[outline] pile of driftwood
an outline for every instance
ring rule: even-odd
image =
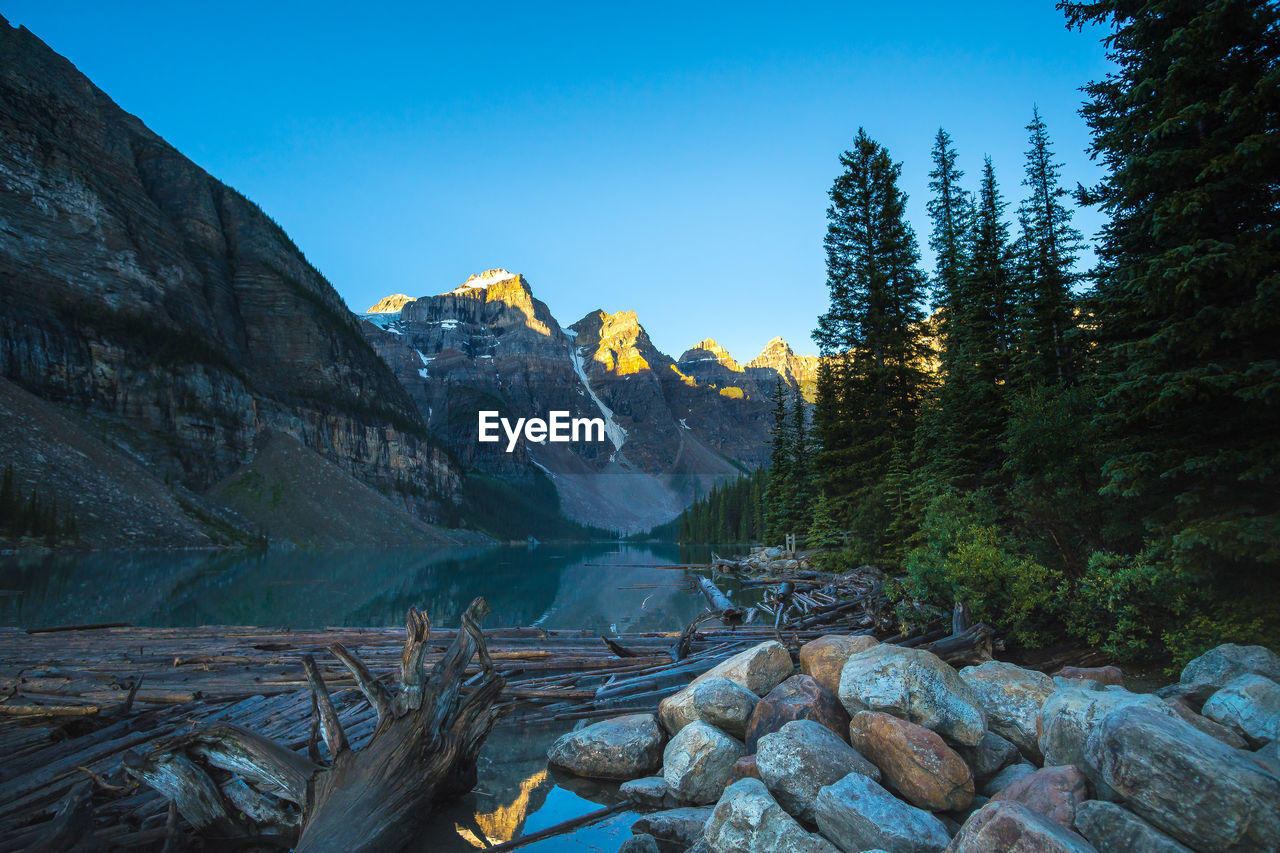
[[[524,724],[566,722],[653,707],[713,665],[757,643],[776,638],[795,651],[807,641],[829,633],[878,633],[884,641],[927,648],[958,665],[990,659],[994,634],[985,624],[970,625],[962,607],[949,630],[893,634],[881,578],[873,569],[837,575],[807,569],[780,576],[752,576],[721,560],[706,574],[691,575],[710,607],[680,633],[653,632],[603,638],[588,632],[514,628],[480,631],[483,601],[469,609],[460,629],[430,630],[424,615],[411,611],[406,629],[336,629],[302,632],[248,628],[154,629],[87,625],[36,633],[0,628],[0,850],[163,849],[191,834],[236,841],[237,846],[397,850],[410,844],[436,805],[474,786],[476,754],[497,719],[508,716]],[[726,576],[751,596],[737,605],[719,587]]]

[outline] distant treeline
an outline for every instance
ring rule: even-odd
[[[0,484],[0,533],[6,540],[19,541],[26,537],[37,538],[49,546],[61,544],[77,544],[79,540],[78,525],[74,514],[59,510],[56,499],[47,502],[41,498],[38,487],[25,494],[15,485],[14,472],[11,464],[5,467]]]
[[[761,541],[764,537],[765,524],[764,497],[769,475],[764,468],[732,481],[717,485],[704,497],[683,511],[677,521],[654,530],[652,535],[662,538],[674,537],[679,543],[747,543]]]
[[[772,468],[763,496],[766,539],[804,530],[814,542],[846,530],[852,543],[840,562],[875,562],[895,574],[904,623],[943,624],[956,597],[1014,642],[1030,646],[1067,634],[1121,657],[1188,657],[1221,642],[1280,644],[1280,226],[1280,134],[1274,100],[1280,63],[1280,6],[1261,0],[1230,0],[1213,4],[1061,3],[1071,26],[1105,25],[1114,73],[1090,85],[1083,113],[1093,132],[1092,153],[1108,170],[1098,186],[1076,190],[1075,201],[1099,207],[1109,219],[1094,246],[1098,265],[1085,275],[1077,267],[1084,247],[1044,120],[1032,110],[1021,195],[1012,220],[989,157],[983,161],[975,193],[968,188],[951,136],[939,129],[933,144],[929,210],[935,267],[926,275],[898,183],[901,165],[864,131],[859,132],[830,191],[826,248],[830,303],[814,334],[822,353],[811,429],[779,403],[775,416]],[[688,511],[694,540],[752,514],[731,485]]]

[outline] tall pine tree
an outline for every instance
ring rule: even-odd
[[[1007,224],[1004,220],[1004,203],[997,184],[991,159],[985,158],[981,186],[971,234],[970,249],[957,300],[953,333],[947,343],[956,350],[954,375],[948,375],[943,410],[957,479],[953,484],[963,489],[993,488],[997,485],[1001,463],[999,445],[1008,412],[1007,387],[1013,350],[1015,299]]]
[[[771,396],[773,407],[773,421],[770,428],[771,447],[768,485],[765,495],[766,527],[766,538],[772,542],[781,542],[792,530],[796,498],[795,494],[796,478],[794,468],[796,452],[794,446],[794,430],[790,421],[785,388],[780,378]]]
[[[1230,591],[1274,590],[1280,555],[1280,290],[1280,30],[1280,6],[1266,0],[1223,0],[1212,2],[1103,0],[1089,3],[1060,3],[1072,25],[1110,24],[1109,53],[1117,71],[1090,86],[1084,114],[1095,135],[1092,152],[1108,167],[1107,177],[1088,195],[1111,217],[1102,234],[1097,301],[1104,388],[1102,425],[1112,442],[1104,473],[1106,493],[1123,499],[1141,514],[1148,533],[1184,569],[1203,572]]]
[[[931,198],[927,205],[932,224],[929,243],[936,256],[933,284],[935,307],[941,308],[943,321],[939,330],[944,339],[948,331],[946,319],[954,310],[954,306],[967,263],[968,232],[973,213],[972,200],[961,184],[964,173],[956,166],[957,154],[945,129],[939,128],[931,154],[933,164],[929,185]],[[944,370],[949,353],[943,348]]]
[[[841,155],[843,170],[832,185],[826,242],[830,306],[813,334],[823,355],[834,363],[819,374],[819,402],[815,420],[822,449],[819,459],[822,487],[832,513],[847,520],[864,545],[882,553],[900,544],[890,540],[894,509],[903,504],[897,478],[889,478],[895,459],[909,457],[926,377],[923,369],[928,349],[921,336],[925,279],[919,268],[915,235],[904,219],[905,195],[897,185],[901,167],[861,129],[852,148]]]
[[[1018,210],[1021,233],[1018,245],[1018,266],[1021,342],[1019,363],[1025,380],[1034,385],[1063,385],[1075,380],[1079,356],[1073,351],[1075,318],[1073,288],[1078,279],[1074,269],[1080,249],[1081,234],[1071,226],[1071,211],[1062,203],[1067,191],[1060,186],[1060,164],[1054,159],[1046,125],[1035,107],[1028,129],[1030,146],[1026,154],[1026,171],[1023,183],[1029,193]]]

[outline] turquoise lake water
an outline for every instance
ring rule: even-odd
[[[591,545],[422,550],[351,550],[324,552],[212,553],[95,553],[36,558],[0,558],[0,625],[35,627],[123,621],[139,626],[256,625],[306,629],[330,626],[400,626],[410,605],[428,612],[435,626],[455,627],[464,608],[477,594],[486,597],[492,611],[483,626],[589,629],[594,632],[679,631],[705,607],[688,574],[656,566],[708,562],[712,549],[607,543]],[[546,768],[547,746],[573,724],[549,726],[498,725],[481,753],[478,788],[435,818],[422,850],[462,853],[506,841],[617,802],[617,785],[555,775]],[[534,853],[561,851],[614,853],[627,837],[636,814],[623,811],[599,823],[521,849]],[[721,584],[740,603],[748,603],[731,584]]]

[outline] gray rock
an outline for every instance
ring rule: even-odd
[[[763,736],[757,745],[756,762],[762,779],[777,801],[791,814],[805,820],[812,820],[812,803],[822,787],[838,781],[851,773],[857,772],[879,781],[880,770],[826,727],[809,720],[787,722],[779,731]]]
[[[759,696],[765,695],[792,674],[794,667],[787,648],[776,641],[767,641],[727,659],[696,678],[690,685],[677,693],[662,700],[659,706],[659,715],[668,732],[673,735],[698,718],[693,705],[693,690],[699,683],[722,676]]]
[[[660,853],[660,849],[656,840],[652,835],[644,834],[637,834],[623,842],[617,853]]]
[[[704,837],[699,839],[696,843],[687,849],[684,853],[714,853],[713,849],[708,843]]]
[[[1041,709],[1039,728],[1039,745],[1042,752],[1044,766],[1073,765],[1084,769],[1094,787],[1095,797],[1099,799],[1116,800],[1117,796],[1104,781],[1097,779],[1088,767],[1084,756],[1086,743],[1092,730],[1105,715],[1120,707],[1138,706],[1145,707],[1172,719],[1178,719],[1177,713],[1157,697],[1147,694],[1134,694],[1122,688],[1099,690],[1088,690],[1078,688],[1062,688],[1050,696]]]
[[[1171,696],[1164,699],[1165,703],[1177,713],[1181,718],[1201,731],[1214,737],[1232,748],[1247,748],[1247,743],[1241,735],[1193,710],[1184,698]]]
[[[971,769],[976,784],[982,785],[991,779],[1001,770],[1022,760],[1021,754],[1017,747],[996,733],[988,731],[977,746],[968,746],[960,744],[952,744],[955,750]]]
[[[695,721],[682,729],[667,745],[663,755],[663,777],[670,793],[682,802],[697,804],[713,803],[718,800],[729,779],[734,763],[746,753],[743,744],[707,723]]]
[[[725,790],[706,825],[703,840],[714,853],[836,853],[836,848],[824,838],[808,832],[774,800],[763,783],[756,779],[746,778],[734,783]]]
[[[1136,815],[1119,805],[1105,801],[1093,800],[1081,804],[1077,809],[1074,825],[1075,829],[1101,851],[1141,851],[1145,853],[1191,853],[1189,848],[1160,832]]]
[[[987,729],[985,714],[973,693],[952,667],[928,651],[882,644],[851,656],[841,674],[839,698],[851,715],[864,710],[883,711],[931,729],[957,743],[976,746]]]
[[[650,808],[674,808],[678,803],[668,790],[664,778],[660,776],[654,776],[624,782],[619,788],[619,795],[624,801],[631,802]]]
[[[1057,688],[1069,687],[1073,687],[1092,690],[1099,690],[1104,689],[1105,685],[1093,679],[1079,678],[1070,678],[1062,676],[1053,676],[1052,679]]]
[[[548,761],[551,765],[580,776],[624,780],[641,777],[657,769],[661,762],[666,736],[653,714],[632,714],[599,722],[566,734],[557,739],[548,750]]]
[[[1039,712],[1045,701],[1057,688],[1053,680],[1045,674],[1000,661],[988,661],[978,666],[969,666],[960,670],[959,676],[969,687],[985,712],[988,728],[1010,741],[1032,761],[1038,761],[1041,757],[1037,739],[1037,724]]]
[[[632,824],[632,832],[638,834],[647,834],[659,842],[687,847],[695,843],[702,837],[705,825],[712,812],[711,807],[682,807],[655,812],[641,817]]]
[[[989,780],[981,790],[981,794],[987,797],[993,797],[1014,782],[1035,772],[1037,767],[1027,762],[1021,762],[1006,767]]]
[[[696,717],[740,739],[745,736],[747,723],[759,700],[757,695],[744,687],[724,677],[712,677],[692,686],[691,703]]]
[[[1179,683],[1184,690],[1192,691],[1200,703],[1204,702],[1212,693],[1226,685],[1240,675],[1255,674],[1280,683],[1280,656],[1263,646],[1242,646],[1234,644],[1225,644],[1214,648],[1188,663],[1182,671]]]
[[[1109,712],[1094,728],[1086,744],[1086,769],[1115,790],[1134,812],[1160,830],[1194,849],[1220,851],[1273,851],[1280,836],[1280,782],[1239,751],[1234,750],[1175,716],[1158,713],[1149,707],[1125,706]]]
[[[1099,853],[1096,849],[1077,833],[1018,803],[1007,801],[992,801],[973,814],[957,834],[947,849],[947,853],[1011,853],[1018,850],[1027,853]]]
[[[1275,777],[1280,778],[1280,740],[1275,740],[1252,752],[1245,753],[1248,758]]]
[[[870,848],[880,848],[893,853],[936,853],[947,847],[950,837],[944,824],[933,815],[899,800],[870,778],[858,773],[851,773],[840,781],[821,788],[813,808],[815,819],[822,834],[847,853],[859,853]]]
[[[1209,698],[1203,706],[1202,713],[1207,718],[1236,731],[1253,744],[1263,744],[1280,739],[1280,684],[1259,675],[1245,674],[1233,679]]]

